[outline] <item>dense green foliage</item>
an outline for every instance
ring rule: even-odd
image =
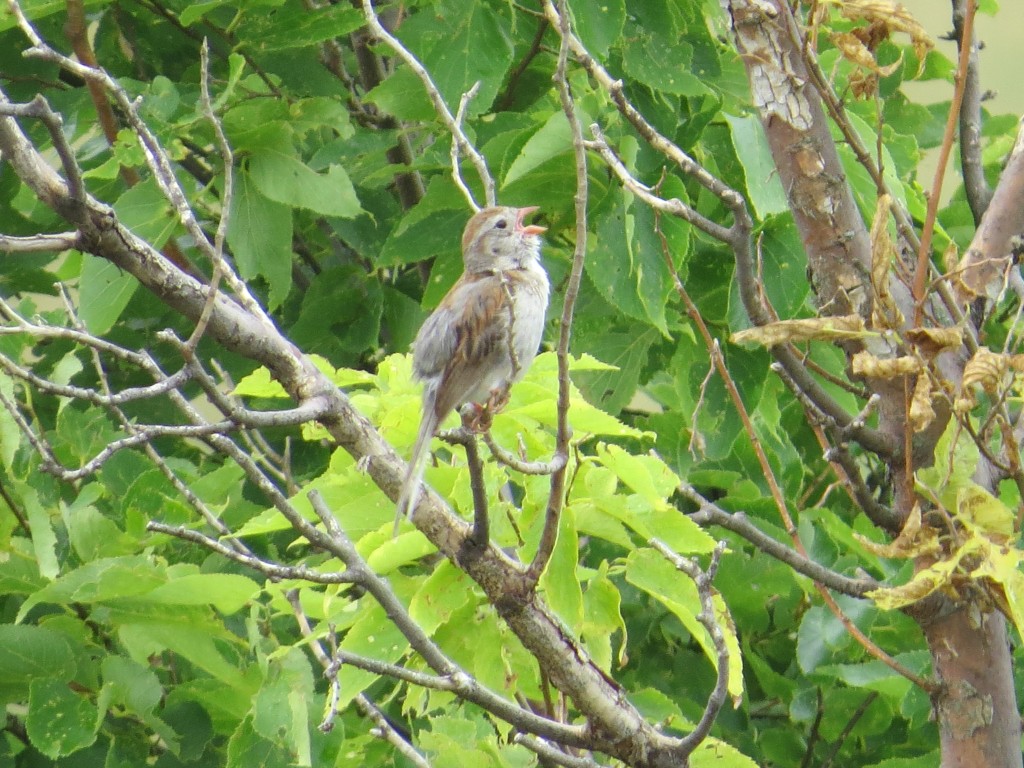
[[[751,441],[672,282],[676,270],[723,353],[811,559],[846,574],[862,569],[889,585],[908,581],[911,564],[877,556],[858,539],[883,540],[836,481],[801,407],[771,370],[768,352],[729,344],[730,334],[747,326],[728,248],[682,221],[651,212],[589,155],[588,246],[573,328],[573,453],[559,539],[539,594],[648,719],[678,734],[698,721],[715,680],[714,650],[699,623],[696,589],[647,543],[655,535],[681,554],[705,556],[721,538],[730,544],[714,581],[731,618],[730,702],[693,765],[832,765],[913,768],[936,765],[938,737],[927,694],[868,654],[821,602],[810,581],[727,531],[701,530],[683,514],[692,508],[676,491],[682,478],[728,511],[743,511],[776,540],[789,542]],[[418,670],[425,667],[378,603],[346,586],[271,579],[198,545],[145,530],[150,520],[204,530],[204,521],[169,477],[172,473],[259,557],[331,572],[343,565],[298,536],[237,463],[200,440],[161,436],[152,443],[162,467],[140,446],[126,447],[75,481],[59,480],[7,408],[0,410],[0,657],[0,691],[8,710],[0,766],[355,766],[408,764],[351,702],[365,692],[435,765],[525,766],[537,757],[508,741],[509,726],[453,696],[344,667],[334,730],[315,728],[329,706],[329,687],[296,621],[291,600],[297,600],[321,641],[334,636],[343,650]],[[420,404],[406,352],[419,324],[460,272],[459,239],[470,209],[450,176],[450,138],[414,74],[383,46],[360,48],[361,8],[284,0],[185,2],[87,2],[88,34],[100,64],[142,102],[141,115],[177,164],[175,170],[203,227],[212,233],[224,211],[224,161],[200,102],[200,42],[210,40],[212,98],[234,156],[234,188],[226,244],[236,268],[297,347],[315,356],[403,456],[414,438]],[[404,2],[396,35],[420,58],[450,107],[479,79],[464,126],[496,177],[501,204],[540,206],[554,294],[542,354],[493,426],[497,442],[545,460],[555,446],[558,323],[575,244],[575,167],[570,128],[552,83],[559,37],[535,11],[503,0]],[[581,40],[624,85],[625,94],[662,133],[748,199],[754,217],[763,287],[782,318],[814,315],[803,251],[717,0],[573,0]],[[235,437],[311,521],[307,490],[319,489],[349,536],[445,653],[492,690],[539,705],[557,694],[475,585],[408,524],[392,539],[393,505],[354,460],[311,425]],[[2,356],[54,384],[118,392],[154,382],[138,361],[87,346],[40,328],[81,328],[125,349],[144,350],[168,373],[181,367],[181,350],[159,334],[168,327],[185,339],[195,327],[111,263],[71,251],[7,256],[0,262],[1,295],[32,327],[9,321],[0,338]],[[41,91],[60,115],[89,189],[140,237],[212,274],[153,179],[137,135],[123,126],[112,147],[99,129],[96,103],[82,81],[22,52],[26,40],[9,15],[0,15],[0,83],[11,101],[27,102]],[[940,142],[948,104],[915,104],[899,90],[907,78],[952,80],[953,62],[897,36],[878,45],[879,97],[846,101],[851,122],[873,148],[877,131],[889,186],[918,220],[926,208],[916,171],[923,152]],[[6,370],[0,391],[64,467],[78,468],[128,432],[113,410],[83,397],[37,389]],[[731,218],[721,201],[673,168],[625,122],[610,96],[575,66],[569,76],[585,135],[595,121],[635,177],[724,224]],[[489,460],[485,471],[496,543],[527,562],[538,545],[550,480],[514,474]],[[848,617],[907,668],[927,675],[930,661],[914,621],[863,600],[837,599]],[[206,336],[196,356],[220,364],[226,389],[260,409],[287,407],[265,370]],[[0,231],[10,236],[62,231],[62,222],[0,165]],[[461,449],[439,444],[426,480],[461,513],[472,514],[471,488]],[[825,30],[847,31],[859,22],[836,18],[820,31],[821,64],[841,94],[863,73],[833,49]],[[966,247],[974,226],[961,192],[940,213],[935,248]],[[45,40],[67,52],[64,4],[36,1],[22,6]],[[137,424],[184,424],[170,398],[152,397],[120,404],[121,413]],[[877,188],[847,147],[839,150],[865,219],[874,216]],[[986,159],[993,173],[1012,140],[1013,119],[993,117],[985,122]],[[812,341],[807,355],[825,371],[844,378],[846,357],[832,345]],[[367,85],[355,49],[389,62],[381,83]],[[395,192],[395,177],[421,177],[423,196],[409,208]],[[52,145],[43,124],[23,119],[21,126],[42,148]],[[836,398],[856,414],[864,400],[829,384]],[[71,320],[54,283],[65,284],[78,316]],[[388,155],[401,139],[409,143],[409,166]],[[194,381],[182,387],[187,398],[205,399]],[[464,162],[468,184],[481,196],[479,180]],[[510,475],[515,497],[497,500]],[[863,458],[866,475],[883,470]]]

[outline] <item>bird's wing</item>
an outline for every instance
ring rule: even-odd
[[[416,345],[416,374],[422,378],[440,376],[437,399],[434,404],[436,414],[441,420],[453,409],[467,400],[479,387],[486,373],[493,365],[492,357],[500,353],[500,344],[507,344],[508,315],[507,311],[508,297],[500,275],[484,273],[464,276],[449,293],[422,329]]]

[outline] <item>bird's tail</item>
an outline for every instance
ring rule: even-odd
[[[411,518],[414,510],[418,502],[426,461],[429,455],[429,446],[437,426],[438,421],[433,408],[424,408],[425,412],[421,422],[419,432],[409,462],[407,471],[397,503],[394,532],[396,536],[402,517]]]

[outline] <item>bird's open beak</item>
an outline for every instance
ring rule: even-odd
[[[539,225],[523,225],[524,218],[530,214],[538,210],[538,206],[529,206],[518,209],[516,225],[517,230],[528,235],[538,235],[546,231],[547,228]]]

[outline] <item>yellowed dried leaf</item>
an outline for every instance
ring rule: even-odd
[[[923,431],[934,421],[936,415],[932,403],[932,387],[930,377],[923,372],[918,376],[912,398],[908,416],[915,433]]]
[[[888,34],[903,33],[909,36],[919,62],[918,76],[922,71],[926,54],[933,48],[934,44],[924,28],[902,4],[888,0],[831,0],[832,3],[838,5],[844,17],[854,21],[863,20],[872,25],[882,26]],[[877,32],[873,36],[878,37]]]
[[[970,410],[976,402],[975,398],[974,387],[980,385],[988,394],[995,394],[1009,368],[1009,359],[1007,355],[997,353],[985,347],[981,347],[975,353],[965,367],[960,394],[954,404],[955,412],[962,413]]]
[[[905,356],[894,358],[880,358],[866,351],[862,351],[855,354],[851,362],[852,371],[855,375],[881,379],[891,379],[917,373],[921,370],[922,366],[920,359],[910,356]]]
[[[917,602],[938,590],[955,595],[954,574],[960,562],[960,553],[955,553],[954,557],[938,561],[934,564],[917,572],[908,583],[897,587],[876,589],[866,594],[880,607],[886,610],[895,610]]]
[[[980,347],[965,367],[962,385],[964,389],[976,385],[981,385],[986,392],[992,393],[996,391],[1008,369],[1009,360],[1006,355],[994,352],[986,347]]]
[[[897,61],[889,65],[883,66],[879,65],[873,53],[857,34],[843,32],[834,32],[829,36],[833,43],[845,58],[855,65],[863,68],[877,75],[886,76],[891,75],[902,63],[902,57]]]
[[[891,204],[891,195],[883,194],[878,197],[872,222],[870,234],[872,254],[872,284],[876,294],[888,290],[888,274],[894,253],[894,249],[888,228],[889,213]]]
[[[923,526],[920,506],[916,503],[897,538],[888,544],[881,544],[873,542],[859,534],[854,534],[855,538],[870,552],[880,557],[892,559],[909,559],[924,555],[933,555],[939,552],[940,548],[937,534],[933,528]]]
[[[842,316],[778,321],[761,326],[744,330],[732,335],[733,343],[752,343],[770,347],[789,342],[793,343],[814,340],[832,341],[844,339],[861,338],[868,334],[863,318],[859,315]]]
[[[930,359],[944,350],[959,348],[963,343],[963,336],[962,329],[955,327],[950,328],[914,328],[907,331],[905,335],[907,340],[912,343],[923,357]]]
[[[873,291],[872,326],[881,329],[894,329],[903,326],[903,317],[891,296],[889,285],[890,270],[896,252],[888,227],[891,203],[891,196],[884,194],[878,198],[870,232],[872,259],[871,278]]]
[[[943,253],[943,264],[947,275],[956,269],[959,261],[959,252],[955,243],[951,241]]]

